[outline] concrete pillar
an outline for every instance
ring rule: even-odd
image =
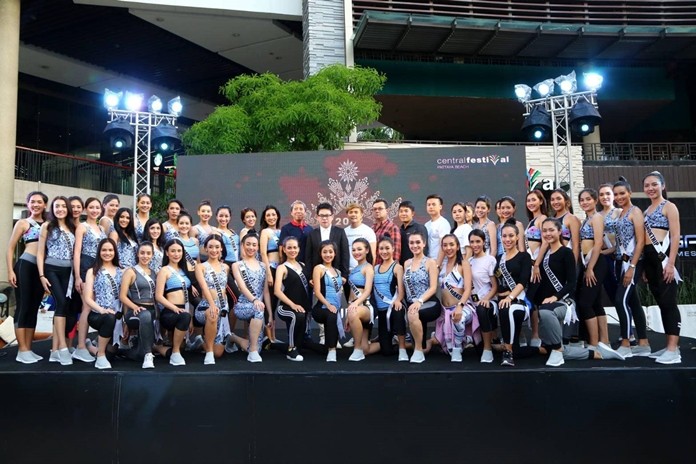
[[[348,64],[346,60],[346,23],[345,14],[346,8],[343,1],[331,0],[303,0],[303,65],[305,78],[316,73],[325,66],[338,63],[343,64]],[[343,0],[347,3],[353,3],[349,0]]]
[[[583,137],[582,141],[583,145],[583,149],[585,154],[585,158],[589,160],[596,161],[604,159],[604,154],[600,146],[601,140],[600,127],[596,126],[593,133]]]
[[[20,20],[20,0],[1,0],[0,5],[0,58],[0,109],[3,113],[0,117],[0,175],[0,246],[3,252],[3,256],[0,260],[0,281],[6,281],[8,277],[6,261],[4,254],[11,235],[13,223],[14,174],[17,119],[18,83],[18,67]]]

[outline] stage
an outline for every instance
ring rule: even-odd
[[[16,347],[0,360],[0,392],[2,396],[0,444],[0,463],[64,462],[161,463],[342,463],[529,462],[693,462],[696,445],[693,434],[696,417],[696,340],[684,338],[681,343],[682,365],[662,366],[647,358],[633,358],[626,361],[567,361],[561,368],[546,368],[545,357],[518,359],[514,368],[501,367],[499,354],[493,364],[480,364],[477,353],[465,352],[462,364],[451,363],[443,353],[431,353],[424,364],[397,363],[396,359],[376,355],[358,363],[349,362],[350,349],[339,350],[338,363],[328,365],[322,356],[308,352],[303,362],[289,362],[280,351],[263,351],[264,363],[250,364],[240,352],[220,358],[215,366],[203,366],[203,353],[184,353],[188,366],[175,368],[158,356],[153,370],[142,370],[139,363],[117,358],[111,370],[101,371],[81,362],[65,367],[45,361],[27,366],[15,362]],[[47,359],[50,341],[36,343],[36,351]],[[650,333],[653,349],[661,348],[664,335]]]

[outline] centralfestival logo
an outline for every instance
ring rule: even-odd
[[[328,197],[319,191],[317,194],[317,204],[326,202],[332,204],[337,213],[343,212],[349,204],[357,204],[363,207],[365,219],[372,219],[372,205],[375,200],[379,198],[381,194],[379,190],[370,193],[370,183],[368,177],[360,177],[358,165],[349,158],[340,163],[336,172],[338,179],[329,178],[327,185],[329,190]],[[398,215],[398,206],[402,200],[401,196],[388,206],[388,216],[391,220]],[[311,204],[310,211],[316,211],[316,204]],[[316,218],[311,218],[314,223]]]
[[[436,161],[437,169],[469,169],[471,165],[482,165],[491,164],[496,167],[499,163],[504,164],[510,162],[509,156],[501,156],[494,154],[493,155],[481,156],[478,157],[474,156],[450,157],[446,158],[438,158]]]

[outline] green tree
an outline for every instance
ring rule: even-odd
[[[232,105],[220,106],[206,119],[194,125],[183,134],[182,138],[187,154],[217,154],[250,152],[305,151],[342,148],[344,140],[356,125],[373,123],[379,117],[381,106],[373,97],[384,85],[386,77],[373,69],[360,67],[348,68],[342,65],[332,65],[303,81],[282,81],[278,76],[268,73],[257,75],[242,75],[230,80],[220,90]]]

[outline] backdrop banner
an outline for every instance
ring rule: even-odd
[[[444,200],[443,215],[449,218],[451,205],[455,202],[473,202],[479,195],[488,195],[493,202],[490,218],[497,221],[493,207],[498,198],[508,195],[517,201],[516,217],[525,223],[526,164],[524,146],[459,146],[392,149],[188,156],[179,156],[177,170],[177,196],[194,217],[199,203],[204,199],[210,200],[214,207],[227,204],[233,208],[232,227],[240,227],[239,212],[244,207],[254,208],[259,215],[267,204],[278,207],[282,215],[281,224],[288,222],[289,205],[296,200],[304,201],[309,208],[308,222],[315,226],[314,209],[320,203],[326,201],[332,204],[336,210],[335,225],[346,226],[345,205],[356,202],[365,208],[365,223],[371,225],[371,207],[374,199],[383,198],[388,201],[390,218],[396,218],[399,201],[410,200],[416,207],[416,221],[423,223],[428,220],[425,210],[425,199],[430,194],[439,194]]]

